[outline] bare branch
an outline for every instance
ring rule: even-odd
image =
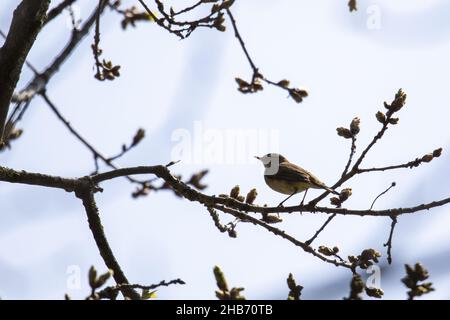
[[[394,125],[398,123],[399,118],[393,118],[394,114],[402,109],[405,104],[406,98],[407,96],[403,90],[399,89],[395,96],[394,100],[389,104],[384,101],[384,107],[388,110],[385,116],[384,112],[378,111],[376,115],[377,120],[382,124],[382,127],[378,133],[374,136],[372,140],[368,145],[363,151],[360,156],[356,161],[351,170],[346,174],[341,177],[330,189],[335,189],[339,187],[354,176],[359,173],[359,167],[368,153],[371,149],[384,135],[389,125]],[[314,206],[328,195],[330,191],[325,191],[324,193],[309,202],[308,206]],[[338,134],[343,136],[344,138],[348,138],[354,135],[350,130],[343,128],[338,128]],[[344,129],[344,132],[339,132],[340,129]],[[347,136],[348,133],[351,136]],[[346,130],[348,132],[346,135]],[[359,131],[359,128],[356,129]]]
[[[96,174],[98,170],[98,159],[101,159],[108,167],[115,169],[119,168],[113,163],[111,159],[110,159],[105,156],[99,151],[80,134],[70,123],[60,112],[56,106],[49,98],[45,92],[40,94],[44,100],[60,121],[64,124],[71,134],[73,134],[86,148],[90,150],[93,155],[95,163],[96,169]],[[149,182],[147,181],[139,181],[130,177],[126,177],[130,182],[137,183],[141,185]]]
[[[193,10],[199,6],[203,3],[205,3],[205,1],[203,0],[199,0],[199,1],[192,5],[181,10],[177,12],[174,12],[170,15],[173,17],[177,16],[178,15],[182,15],[180,14],[186,13]]]
[[[385,194],[392,188],[396,186],[396,183],[395,182],[391,182],[393,183],[384,191],[376,197],[373,201],[369,210],[373,210],[372,209],[375,203],[379,198]]]
[[[392,256],[391,252],[392,248],[392,243],[394,231],[396,225],[398,221],[396,216],[392,216],[394,217],[391,217],[392,221],[391,225],[390,232],[388,240],[384,245],[385,246],[387,246],[387,255],[388,255],[387,259],[389,264],[393,263],[392,262]]]
[[[343,177],[347,174],[349,169],[352,162],[353,157],[356,151],[356,136],[354,135],[352,135],[352,140],[351,144],[350,153],[347,163],[341,176],[342,177]]]
[[[388,216],[395,218],[403,214],[411,213],[436,207],[441,206],[450,202],[450,198],[413,207],[383,210],[351,210],[340,208],[332,208],[320,207],[312,208],[308,206],[280,207],[261,207],[238,201],[230,197],[217,196],[208,196],[192,188],[172,175],[166,166],[160,166],[135,167],[119,169],[95,175],[88,178],[72,179],[64,179],[59,177],[47,176],[23,172],[18,172],[11,169],[0,167],[0,180],[4,181],[56,187],[69,191],[75,191],[79,197],[81,189],[85,204],[91,203],[93,197],[92,193],[97,184],[108,180],[120,177],[138,174],[153,174],[162,179],[178,193],[188,200],[202,203],[204,205],[229,214],[243,221],[252,223],[261,227],[289,241],[306,252],[311,254],[326,262],[339,266],[350,268],[352,267],[345,262],[331,259],[314,250],[307,242],[302,242],[287,234],[283,231],[251,216],[244,212],[272,213],[289,212],[321,212],[333,214],[369,216]],[[90,185],[89,194],[87,194],[86,180]]]
[[[103,229],[99,215],[99,212],[94,197],[92,188],[85,188],[76,190],[77,197],[81,199],[87,215],[89,225],[100,253],[107,267],[113,271],[113,277],[117,284],[121,285],[128,284],[128,281],[116,259],[110,247]],[[140,296],[136,291],[129,287],[124,287],[120,289],[124,297],[136,300],[140,300]]]
[[[15,10],[9,31],[4,44],[0,49],[0,88],[2,88],[0,91],[0,142],[2,144],[4,128],[12,96],[20,76],[21,71],[27,55],[33,44],[42,26],[50,0],[23,0]]]
[[[124,168],[98,174],[91,177],[95,184],[119,177],[140,174],[153,174],[162,179],[172,187],[176,191],[188,200],[199,202],[205,205],[222,205],[245,212],[264,213],[294,213],[292,212],[304,213],[308,212],[313,213],[321,212],[331,214],[363,216],[399,216],[405,214],[409,214],[438,207],[450,203],[450,197],[441,200],[419,205],[412,207],[378,210],[355,210],[343,208],[315,207],[309,205],[302,205],[282,207],[263,207],[242,202],[230,197],[210,196],[202,193],[192,188],[172,175],[166,166],[140,166],[134,167]]]
[[[310,246],[304,242],[298,240],[284,231],[268,224],[249,215],[239,211],[223,206],[217,205],[213,205],[214,208],[223,212],[226,212],[243,221],[249,222],[255,225],[257,225],[278,236],[285,239],[290,242],[299,247],[304,251],[311,254],[316,257],[323,261],[334,265],[352,269],[351,264],[341,261],[334,259],[328,258],[315,250]]]
[[[55,18],[59,16],[64,10],[65,9],[71,6],[76,0],[63,0],[62,2],[57,5],[57,6],[50,10],[49,11],[47,14],[46,21],[45,19],[44,26]]]
[[[440,156],[442,152],[442,148],[438,148],[431,153],[425,155],[420,158],[417,158],[414,160],[403,164],[383,167],[378,167],[362,169],[358,169],[356,173],[363,173],[370,172],[385,171],[405,168],[413,169],[411,168],[417,167],[422,164],[431,162],[434,158],[440,157]]]
[[[318,236],[325,228],[336,216],[338,214],[334,213],[330,217],[329,216],[325,222],[316,232],[309,240],[305,241],[306,244],[309,245],[315,240]]]
[[[44,91],[46,86],[50,80],[57,72],[63,64],[68,58],[80,42],[89,32],[96,20],[97,13],[99,8],[97,6],[91,14],[87,21],[83,24],[79,30],[73,30],[71,37],[69,41],[64,48],[48,67],[43,72],[32,79],[25,88],[14,94],[13,101],[23,101],[30,100],[38,93]],[[105,5],[99,9],[102,13],[104,11]]]
[[[175,279],[168,281],[163,280],[157,284],[148,285],[134,284],[119,284],[115,286],[110,287],[106,287],[106,288],[96,293],[98,294],[100,298],[106,297],[110,297],[112,292],[113,293],[126,289],[133,289],[150,290],[154,290],[162,286],[167,287],[174,284],[178,284],[182,285],[186,284],[184,281],[178,278],[179,279]]]
[[[308,94],[306,90],[295,88],[289,87],[290,82],[284,79],[278,82],[273,81],[268,79],[261,74],[258,68],[251,57],[246,47],[246,45],[237,27],[237,24],[235,19],[229,8],[227,8],[226,11],[229,17],[236,37],[250,65],[253,72],[252,79],[250,83],[247,82],[239,78],[235,78],[239,86],[239,91],[243,93],[251,93],[259,91],[263,89],[262,85],[260,84],[259,79],[269,84],[280,88],[287,91],[292,98],[298,103],[302,102],[303,98],[307,97]]]

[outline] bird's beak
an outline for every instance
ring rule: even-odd
[[[261,160],[261,158],[257,156],[254,156],[256,159]]]

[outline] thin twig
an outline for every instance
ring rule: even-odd
[[[157,284],[150,285],[132,284],[119,284],[115,286],[111,286],[107,287],[96,293],[94,291],[90,296],[95,296],[101,299],[115,299],[115,297],[120,290],[129,289],[129,290],[134,289],[141,289],[143,292],[141,299],[146,299],[144,292],[147,291],[154,290],[162,286],[166,287],[171,285],[176,284],[184,285],[186,283],[180,279],[175,279],[168,282],[164,280]]]
[[[347,175],[349,169],[353,159],[353,157],[356,151],[356,135],[352,135],[351,141],[352,139],[349,157],[342,174],[341,178]],[[310,239],[306,241],[306,243],[311,244],[325,228],[331,221],[335,218],[336,214],[332,214],[326,221],[316,232]]]
[[[213,220],[214,224],[218,230],[222,233],[226,232],[228,229],[228,227],[220,223],[219,217],[216,210],[215,210],[211,207],[207,207],[208,212],[209,212],[211,217]]]
[[[392,188],[396,186],[396,183],[394,182],[392,182],[391,186],[377,196],[373,201],[369,210],[373,210],[372,209],[375,203],[379,198],[385,194]]]
[[[96,73],[96,78],[100,80],[101,80],[101,67],[102,65],[100,61],[99,56],[101,53],[99,45],[100,41],[100,20],[102,4],[103,5],[108,1],[103,0],[99,0],[98,8],[97,10],[95,22],[95,28],[93,49],[93,53],[95,61]]]
[[[61,52],[59,53],[45,70],[37,75],[29,82],[25,88],[14,94],[13,99],[15,101],[24,101],[33,99],[35,95],[45,90],[46,87],[50,80],[67,60],[68,58],[81,41],[89,32],[95,22],[98,10],[97,5],[89,17],[79,30],[73,30],[70,40],[68,42]],[[103,13],[105,6],[100,8],[102,13]]]
[[[384,244],[382,245],[387,246],[387,255],[388,255],[387,259],[389,264],[393,263],[392,262],[392,256],[391,252],[392,248],[392,243],[394,231],[396,225],[398,221],[396,216],[392,216],[391,219],[392,219],[389,237],[387,242]]]
[[[344,177],[347,173],[349,169],[352,162],[353,157],[356,151],[356,135],[352,135],[351,141],[352,140],[351,144],[350,153],[347,163],[341,176],[342,177]]]
[[[358,173],[377,172],[384,171],[400,169],[405,169],[403,168],[410,169],[414,168],[424,163],[429,162],[424,160],[424,157],[420,158],[416,158],[416,159],[403,164],[389,166],[381,167],[366,168],[360,169],[357,170]]]
[[[305,244],[309,245],[313,244],[312,243],[325,228],[336,216],[338,214],[334,213],[330,217],[329,216],[325,222],[316,232],[309,240],[305,241]]]
[[[53,102],[49,98],[45,92],[40,94],[44,100],[53,112],[57,117],[76,138],[93,154],[95,165],[95,172],[98,173],[98,159],[100,159],[108,166],[113,169],[118,169],[119,167],[117,166],[109,159],[102,154],[79,133],[61,113]],[[141,181],[134,179],[130,177],[124,177],[131,182],[140,184],[140,185],[150,182],[148,181]]]
[[[64,0],[55,7],[48,12],[46,20],[44,21],[44,25],[45,25],[61,14],[64,10],[65,9],[71,6],[76,0]]]
[[[246,45],[241,36],[239,31],[237,27],[236,21],[230,10],[231,9],[227,9],[227,13],[230,19],[235,35],[235,36],[238,40],[241,47],[253,71],[254,75],[259,73],[258,69],[250,56],[250,55],[246,47]]]
[[[179,11],[173,13],[172,16],[173,17],[174,17],[181,14],[191,11],[201,5],[201,4],[205,2],[203,0],[199,0],[198,2],[194,4]]]
[[[304,90],[289,87],[289,81],[285,80],[277,82],[268,79],[261,74],[258,68],[251,57],[248,51],[245,43],[240,33],[235,19],[230,9],[227,7],[226,12],[230,19],[234,32],[235,36],[239,43],[250,65],[253,72],[252,76],[252,80],[250,86],[254,86],[258,84],[259,79],[263,81],[268,84],[275,86],[287,91],[292,98],[297,102],[301,102],[303,98],[309,94]],[[251,90],[249,91],[242,91],[245,92],[255,92]]]
[[[332,259],[326,257],[315,250],[312,247],[288,234],[285,231],[272,226],[262,221],[242,212],[233,209],[217,205],[212,206],[218,210],[228,213],[241,220],[247,222],[260,226],[276,235],[285,239],[299,247],[304,251],[311,254],[316,257],[325,262],[330,263],[336,266],[344,267],[350,269],[353,267],[344,261],[339,261]]]
[[[365,157],[371,149],[383,136],[386,130],[388,129],[389,121],[393,113],[388,112],[386,119],[382,127],[378,133],[374,136],[372,140],[368,145],[363,151],[360,156],[356,161],[351,170],[340,178],[330,189],[335,189],[339,187],[354,176],[359,173],[359,167]],[[309,206],[314,206],[319,202],[325,198],[329,193],[329,191],[325,191],[324,193],[309,202]]]

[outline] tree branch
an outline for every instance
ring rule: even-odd
[[[48,23],[61,14],[63,10],[72,5],[76,0],[63,0],[62,2],[57,5],[57,6],[50,10],[49,11],[47,14],[46,21],[45,19],[44,25]]]
[[[172,175],[167,166],[157,165],[159,166],[147,166],[124,168],[77,179],[66,179],[59,177],[23,172],[18,172],[11,169],[0,167],[0,181],[4,181],[54,187],[76,192],[77,197],[82,199],[87,212],[90,225],[97,243],[107,266],[112,269],[117,268],[117,263],[111,257],[110,249],[102,232],[98,213],[93,196],[94,192],[99,189],[96,184],[120,177],[138,174],[153,174],[162,179],[176,192],[188,200],[198,202],[204,205],[229,214],[243,221],[255,224],[289,241],[306,252],[311,254],[326,262],[352,269],[352,265],[344,261],[339,261],[328,258],[315,250],[306,242],[302,242],[287,234],[285,232],[247,214],[249,212],[260,213],[303,212],[321,212],[333,214],[329,219],[330,221],[336,214],[347,215],[374,216],[390,216],[393,220],[401,215],[429,209],[450,203],[450,197],[442,200],[420,205],[416,207],[381,210],[351,210],[340,208],[335,208],[302,206],[284,207],[262,207],[242,202],[230,197],[220,196],[210,196],[193,189]],[[122,278],[123,273],[118,268],[116,281],[126,281],[126,278]],[[390,239],[387,244],[390,253],[394,223],[393,224]],[[325,227],[329,220],[321,229]]]
[[[105,156],[99,151],[80,134],[70,123],[60,112],[56,106],[49,98],[45,92],[41,93],[41,95],[44,100],[60,121],[64,124],[71,134],[73,134],[93,155],[95,160],[100,159],[108,166],[114,169],[118,169],[118,167],[113,163],[111,159],[109,159]],[[131,182],[141,184],[148,182],[149,181],[139,181],[129,177],[125,177]],[[96,160],[95,162],[97,166],[98,165]]]
[[[354,134],[351,139],[352,140],[351,144],[350,153],[347,163],[341,176],[342,177],[343,177],[347,174],[353,159],[353,157],[356,151],[356,137]]]
[[[179,279],[175,279],[168,281],[168,282],[164,280],[160,282],[157,284],[148,285],[134,284],[120,284],[115,286],[109,287],[107,287],[97,293],[99,296],[101,298],[105,296],[107,297],[111,296],[111,293],[115,293],[118,291],[126,289],[138,289],[150,291],[148,290],[154,290],[162,286],[163,286],[167,287],[171,285],[176,284],[184,285],[185,283],[184,281],[178,278]]]
[[[389,264],[393,263],[392,262],[392,253],[391,255],[392,247],[392,243],[394,231],[396,225],[398,221],[396,216],[392,216],[391,219],[392,219],[389,237],[387,242],[383,245],[386,246],[387,246],[387,255],[388,255],[387,259]]]
[[[77,197],[81,199],[87,215],[89,226],[91,230],[97,246],[102,257],[107,267],[112,270],[114,279],[118,285],[126,285],[129,283],[114,255],[110,247],[103,229],[99,215],[99,212],[94,197],[92,188],[85,188],[76,190]],[[120,288],[121,291],[124,297],[139,301],[140,296],[133,288],[124,286]]]
[[[173,176],[167,168],[167,167],[159,165],[160,166],[143,166],[124,168],[98,174],[91,177],[93,182],[99,183],[119,177],[138,174],[153,174],[162,179],[185,198],[191,201],[199,202],[207,206],[220,204],[229,207],[245,212],[264,213],[291,213],[295,212],[302,213],[308,212],[313,213],[320,212],[330,214],[365,216],[396,216],[413,213],[441,206],[450,203],[450,197],[441,200],[419,205],[412,207],[378,210],[355,210],[343,208],[317,207],[312,207],[309,205],[301,205],[282,207],[263,207],[244,203],[230,197],[214,196],[210,196],[193,189],[183,182]]]
[[[352,269],[352,265],[344,261],[339,261],[335,259],[328,258],[315,250],[310,246],[306,243],[299,240],[288,234],[284,231],[268,224],[262,221],[242,212],[233,209],[217,205],[212,206],[212,207],[223,212],[226,212],[243,221],[253,223],[251,224],[257,225],[278,236],[285,239],[290,242],[299,247],[304,251],[311,254],[316,257],[323,261],[334,265]]]
[[[85,177],[77,179],[72,179],[35,173],[31,173],[23,171],[17,171],[0,166],[0,181],[4,181],[14,183],[18,183],[63,189],[68,192],[75,192],[76,196],[82,200],[87,214],[89,225],[101,255],[105,262],[106,266],[114,272],[114,278],[117,284],[127,284],[128,282],[124,274],[114,256],[105,236],[94,197],[94,193],[100,190],[90,179]],[[135,291],[125,287],[122,291],[125,297],[136,299],[141,298]]]
[[[0,144],[3,140],[3,134],[10,104],[13,93],[19,79],[22,68],[26,58],[42,26],[50,0],[23,0],[15,10],[8,34],[4,44],[0,50]]]
[[[268,84],[275,86],[287,91],[292,98],[298,103],[302,102],[303,98],[307,97],[308,94],[306,90],[295,88],[289,87],[290,82],[284,79],[278,82],[273,81],[268,79],[261,74],[258,68],[251,57],[246,47],[246,45],[238,29],[236,21],[230,9],[227,7],[226,12],[229,17],[234,31],[235,37],[238,41],[250,65],[253,72],[251,82],[249,83],[239,78],[235,78],[239,86],[239,90],[243,93],[251,93],[256,92],[262,90],[262,87],[258,80],[261,80]]]
[[[32,79],[25,88],[14,94],[13,101],[23,101],[30,100],[38,93],[44,91],[46,86],[50,80],[57,72],[63,64],[68,58],[80,42],[89,32],[96,20],[99,9],[102,14],[106,5],[104,4],[100,9],[97,5],[88,19],[79,30],[74,29],[72,32],[71,38],[64,48],[43,72]]]
[[[330,217],[329,216],[325,222],[315,233],[309,240],[305,241],[306,244],[309,245],[315,240],[318,236],[325,228],[336,216],[338,214],[334,213]]]

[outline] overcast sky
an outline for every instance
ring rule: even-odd
[[[235,76],[249,79],[251,71],[227,20],[225,33],[207,29],[194,32],[190,38],[182,41],[150,23],[122,32],[119,17],[108,10],[102,19],[101,45],[105,57],[122,66],[120,78],[112,82],[99,82],[93,78],[92,33],[82,43],[49,84],[48,95],[80,133],[107,155],[118,153],[122,143],[128,143],[139,126],[146,129],[146,139],[117,163],[121,166],[164,164],[179,155],[180,137],[192,147],[172,171],[185,177],[204,168],[211,170],[204,180],[208,185],[207,194],[227,193],[237,183],[245,193],[256,186],[258,193],[257,204],[277,205],[284,197],[265,186],[262,167],[252,155],[278,151],[292,161],[313,172],[330,186],[339,178],[349,154],[349,142],[336,135],[336,127],[348,125],[354,116],[361,117],[361,132],[357,139],[359,152],[380,128],[374,114],[402,87],[408,95],[406,107],[399,114],[400,120],[373,149],[366,161],[366,167],[391,165],[410,161],[439,147],[445,148],[442,157],[418,168],[359,176],[345,185],[354,189],[346,207],[367,209],[375,197],[395,181],[398,185],[375,204],[377,209],[414,205],[447,197],[450,193],[450,157],[446,154],[449,143],[450,57],[450,2],[442,0],[358,1],[358,12],[348,13],[347,1],[236,0],[233,12],[251,55],[265,76],[276,81],[286,78],[295,86],[306,88],[311,95],[298,105],[279,88],[267,87],[256,95],[243,95],[236,90]],[[290,271],[304,288],[302,298],[339,299],[348,294],[351,273],[322,262],[286,241],[252,225],[238,224],[236,240],[218,232],[204,206],[175,197],[172,192],[160,192],[134,201],[130,196],[135,187],[122,178],[103,184],[105,191],[97,196],[106,234],[119,262],[131,282],[149,284],[180,277],[188,284],[159,289],[159,298],[214,298],[215,283],[212,272],[213,265],[221,266],[231,286],[243,286],[245,297],[284,299],[288,292],[285,280]],[[106,270],[91,235],[80,201],[72,195],[61,191],[22,185],[1,183],[0,190],[0,295],[3,299],[22,298],[62,298],[66,292],[79,299],[88,295],[87,270],[93,264],[100,271]],[[436,290],[426,298],[450,298],[449,208],[443,207],[400,218],[394,235],[393,264],[382,270],[381,283],[386,298],[403,299],[407,293],[399,279],[404,275],[404,264],[420,261],[429,269]],[[11,168],[65,176],[83,176],[93,171],[92,156],[64,127],[40,98],[36,97],[20,125],[25,132],[10,151],[0,153],[0,164]],[[382,246],[389,234],[390,218],[337,217],[316,241],[315,245],[339,246],[343,256],[359,254],[366,247],[382,252],[381,265],[386,266],[386,249]],[[65,13],[42,30],[29,56],[29,61],[42,71],[64,46],[70,36],[69,13]],[[326,214],[286,215],[279,227],[302,240],[308,239],[326,219]],[[0,6],[0,29],[6,33],[18,0],[3,0]],[[74,11],[85,20],[93,8],[92,1],[78,0]],[[73,270],[81,271],[81,288],[67,288],[68,277]],[[33,75],[25,67],[18,88],[23,87]],[[232,139],[243,132],[247,134],[243,144]],[[177,9],[191,1],[173,1]],[[122,1],[125,7],[139,2],[129,0]],[[296,196],[288,204],[298,204],[301,196]],[[320,191],[311,191],[308,196],[318,195]],[[225,223],[233,219],[221,215]]]

